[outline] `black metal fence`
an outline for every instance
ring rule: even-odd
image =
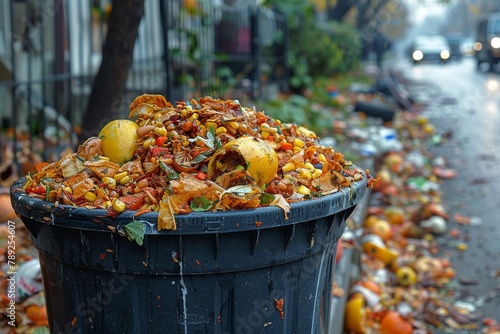
[[[12,161],[17,165],[33,165],[39,160],[57,160],[63,149],[77,145],[76,134],[90,94],[93,79],[100,65],[102,44],[105,38],[110,4],[102,0],[87,1],[79,0],[0,0],[0,134],[1,144],[0,165]],[[226,5],[223,1],[145,0],[145,9],[134,51],[134,61],[128,77],[123,99],[132,101],[138,94],[155,93],[163,94],[172,101],[207,95],[251,101],[269,98],[279,91],[287,90],[288,74],[286,63],[288,32],[285,17],[271,10],[240,1],[237,6]]]

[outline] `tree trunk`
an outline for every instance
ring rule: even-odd
[[[350,0],[339,0],[334,7],[329,9],[328,12],[328,19],[331,20],[341,21],[348,12],[352,7],[352,1]]]
[[[144,10],[144,0],[112,0],[112,8],[108,22],[108,30],[102,53],[102,61],[98,72],[94,80],[91,93],[82,123],[81,141],[93,136],[97,135],[101,128],[112,119],[116,119],[119,114],[118,106],[124,90],[129,70],[132,63],[134,45],[137,37],[139,24],[142,18]]]

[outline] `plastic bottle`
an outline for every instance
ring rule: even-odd
[[[21,301],[41,291],[43,287],[42,282],[40,265],[38,260],[36,258],[23,263],[19,267],[16,277],[16,286],[17,288],[16,301]]]

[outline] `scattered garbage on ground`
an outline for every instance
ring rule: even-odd
[[[400,109],[395,114],[391,125],[375,127],[379,130],[378,136],[373,136],[374,129],[369,127],[356,127],[355,134],[361,144],[355,146],[361,154],[374,157],[374,175],[377,180],[372,190],[365,215],[357,221],[350,219],[342,240],[343,247],[355,250],[352,261],[359,264],[359,274],[351,283],[348,291],[336,290],[337,296],[348,295],[344,310],[344,333],[382,333],[386,334],[421,333],[500,333],[500,328],[496,320],[489,318],[481,319],[480,304],[460,296],[459,286],[469,284],[462,279],[457,277],[448,253],[441,251],[441,240],[445,239],[453,251],[466,252],[468,246],[458,227],[462,225],[478,226],[482,223],[478,217],[468,217],[458,213],[450,215],[447,204],[443,202],[441,184],[457,176],[456,171],[448,166],[445,159],[439,156],[432,156],[429,146],[446,144],[447,134],[437,133],[433,125],[423,113]],[[371,112],[380,110],[364,108]],[[380,145],[381,137],[386,145]]]

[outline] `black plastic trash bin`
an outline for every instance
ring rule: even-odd
[[[146,231],[142,247],[108,227],[123,226],[133,220],[133,212],[124,212],[116,219],[106,218],[104,210],[79,208],[54,204],[32,198],[18,189],[25,182],[21,179],[11,187],[11,199],[14,209],[28,229],[32,240],[39,253],[50,329],[52,333],[239,333],[327,333],[337,242],[343,231],[346,219],[366,192],[366,178],[337,193],[320,198],[292,204],[288,220],[284,219],[283,211],[276,207],[220,212],[200,212],[176,216],[178,230],[156,232],[157,213],[145,214],[134,219],[144,223]],[[283,302],[281,313],[278,305],[281,298]]]

